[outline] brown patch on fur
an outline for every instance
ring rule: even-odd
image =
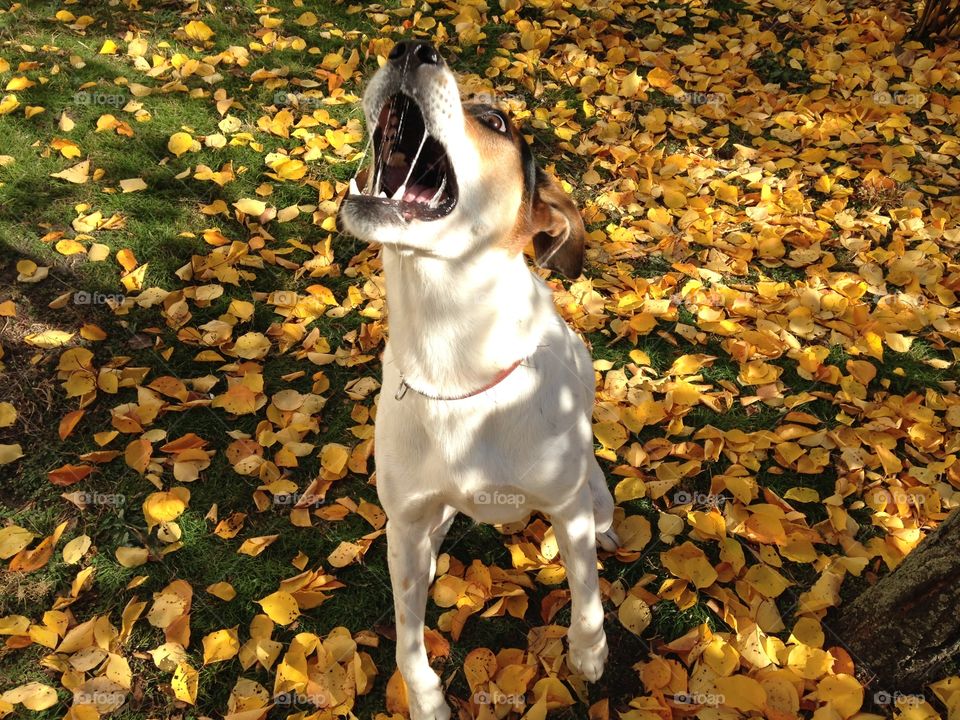
[[[497,195],[496,205],[505,212],[516,216],[513,225],[497,245],[512,255],[520,254],[532,242],[534,246],[537,263],[544,267],[556,270],[571,278],[579,277],[582,267],[585,231],[584,223],[575,204],[558,183],[538,170],[533,197],[527,197],[525,190],[523,153],[525,140],[516,126],[510,122],[508,135],[493,130],[467,111],[466,116],[466,131],[468,137],[478,150],[483,163],[482,178],[484,185]]]
[[[537,265],[555,270],[572,279],[578,277],[582,271],[586,230],[582,217],[572,199],[557,182],[542,173],[538,178],[532,208],[532,235]]]
[[[510,253],[522,252],[529,239],[524,240],[519,232],[525,224],[524,201],[524,184],[520,145],[522,139],[514,126],[510,124],[511,136],[506,136],[487,127],[479,120],[467,113],[466,118],[466,135],[478,150],[483,162],[482,174],[484,184],[499,195],[498,205],[513,209],[517,216],[512,232],[506,234],[500,244]]]

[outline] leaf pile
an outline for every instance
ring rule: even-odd
[[[377,254],[337,231],[337,204],[365,152],[359,99],[364,83],[400,37],[425,37],[443,48],[467,95],[493,94],[509,107],[542,161],[574,192],[589,227],[587,276],[567,286],[552,280],[558,310],[593,345],[597,382],[594,432],[617,502],[618,552],[600,556],[612,652],[606,680],[590,688],[565,665],[569,594],[554,532],[540,516],[485,537],[478,553],[448,541],[429,594],[427,648],[462,719],[577,717],[647,720],[681,717],[845,720],[886,715],[918,720],[960,713],[960,677],[949,677],[885,706],[864,668],[829,630],[835,608],[894,568],[960,501],[959,193],[960,51],[905,40],[911,18],[828,0],[797,6],[775,0],[661,3],[517,1],[330,6],[334,21],[300,3],[181,4],[180,11],[142,9],[131,0],[116,14],[65,3],[47,16],[15,5],[0,16],[35,28],[33,36],[0,42],[0,118],[21,141],[0,155],[0,190],[26,204],[21,184],[38,171],[54,190],[56,219],[17,217],[0,296],[0,363],[50,392],[47,427],[37,430],[35,389],[0,403],[0,471],[25,478],[0,491],[0,550],[6,587],[48,573],[53,591],[0,605],[1,664],[19,668],[0,683],[0,718],[23,708],[78,720],[188,708],[234,720],[404,716],[408,700],[393,664],[389,609],[377,607],[370,625],[351,614],[363,593],[384,592],[385,517],[373,493],[372,439],[386,322],[383,274]],[[147,233],[147,217],[169,211],[176,219],[159,238]],[[235,577],[202,558],[241,555]],[[126,152],[148,159],[139,169],[115,160]]]

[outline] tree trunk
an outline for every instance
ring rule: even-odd
[[[960,653],[960,512],[953,512],[939,527],[919,544],[896,569],[846,607],[834,629],[860,668],[876,677],[876,690],[910,693],[918,691],[927,683],[940,679],[945,673],[945,664]]]

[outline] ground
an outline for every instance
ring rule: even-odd
[[[570,284],[551,277],[559,310],[592,348],[597,376],[596,449],[616,498],[620,550],[600,555],[611,656],[602,681],[588,686],[564,662],[569,594],[547,519],[496,529],[458,519],[446,542],[427,611],[431,657],[461,717],[604,718],[899,715],[911,719],[960,712],[956,665],[920,696],[878,686],[830,629],[838,608],[890,571],[958,503],[959,195],[960,51],[907,38],[913,7],[832,1],[489,2],[277,3],[113,1],[0,3],[0,575],[0,716],[83,717],[402,717],[406,705],[393,660],[393,622],[371,441],[386,320],[378,253],[337,230],[336,205],[365,156],[358,95],[397,39],[417,36],[436,42],[469,94],[492,94],[518,121],[540,160],[579,202],[589,230],[585,276]]]

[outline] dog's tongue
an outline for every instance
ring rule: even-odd
[[[430,201],[436,193],[436,188],[432,188],[418,184],[411,184],[406,190],[402,199],[407,202],[417,202],[426,203]]]

